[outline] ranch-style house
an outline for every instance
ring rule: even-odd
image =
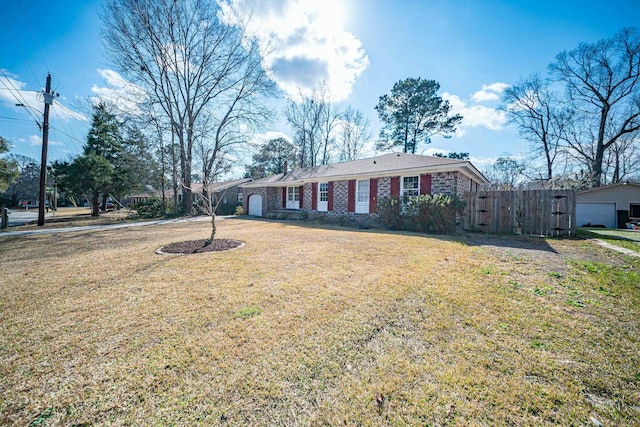
[[[357,221],[370,219],[375,220],[377,199],[387,197],[408,197],[422,195],[448,194],[461,196],[466,191],[476,191],[489,182],[469,161],[402,153],[391,153],[375,157],[347,162],[299,168],[276,175],[241,184],[244,195],[244,212],[254,216],[272,216],[300,210],[310,218],[327,218],[345,216]]]

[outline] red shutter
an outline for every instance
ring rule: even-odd
[[[304,196],[303,189],[304,191],[304,186],[300,185],[302,186],[299,186],[299,208],[302,209],[303,209],[303,204]]]
[[[378,183],[378,179],[376,178],[371,178],[370,181],[370,190],[369,209],[369,213],[375,213],[376,211],[377,193]]]
[[[334,185],[333,182],[328,182],[328,207],[327,205],[328,211],[332,211],[333,209],[333,189]]]
[[[420,195],[431,195],[431,174],[423,174],[421,175],[420,176]]]
[[[391,178],[390,187],[390,194],[391,198],[397,198],[399,197],[400,189],[400,177],[393,177]]]
[[[282,190],[282,208],[286,208],[287,189],[286,187],[283,187]]]
[[[311,209],[313,210],[317,210],[317,202],[318,194],[317,196],[318,187],[318,183],[312,183],[312,198]]]
[[[350,212],[355,212],[355,187],[356,181],[354,180],[349,180],[348,183],[348,192],[347,199],[348,197],[347,206],[347,211]]]

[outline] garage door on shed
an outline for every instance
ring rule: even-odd
[[[616,216],[616,207],[615,203],[576,203],[576,225],[580,227],[587,224],[596,225],[603,225],[609,228],[616,228],[617,219]]]
[[[255,194],[253,194],[249,196],[248,203],[248,214],[254,216],[262,216],[262,199],[261,195]]]

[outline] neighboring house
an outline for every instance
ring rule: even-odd
[[[391,153],[372,158],[320,166],[299,168],[287,173],[286,168],[284,173],[242,184],[240,187],[244,189],[244,211],[250,215],[263,216],[297,210],[304,212],[310,217],[349,217],[355,220],[375,219],[377,199],[385,197],[407,197],[425,194],[433,195],[440,193],[461,195],[468,191],[476,191],[489,181],[468,161],[450,159],[401,153]]]
[[[213,197],[211,202],[215,204],[217,200],[222,199],[216,213],[223,215],[233,214],[237,206],[242,206],[243,200],[243,192],[238,186],[251,181],[251,178],[244,178],[235,180],[220,182],[214,182],[209,187],[209,191]],[[134,194],[127,197],[127,204],[139,203],[152,198],[162,198],[161,191],[154,190],[143,193]],[[194,204],[202,203],[202,189],[203,187],[201,183],[193,183],[191,187]],[[165,189],[165,196],[168,201],[173,199],[173,189]],[[182,198],[182,191],[178,188],[178,201],[181,202]]]
[[[243,191],[240,187],[241,184],[245,184],[253,180],[250,178],[240,179],[222,182],[214,182],[209,186],[209,190],[213,197],[212,200],[212,204],[220,202],[216,212],[221,215],[226,215],[233,214],[238,206],[243,206],[244,197],[243,196]],[[197,188],[198,195],[202,193],[202,184],[193,189],[195,194]]]
[[[580,192],[576,194],[576,226],[595,225],[604,226],[610,228],[627,228],[627,224],[632,222],[637,224],[640,220],[640,184],[628,183],[618,183]]]

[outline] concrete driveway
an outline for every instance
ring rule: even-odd
[[[22,225],[32,221],[37,221],[38,217],[38,209],[31,209],[27,210],[21,209],[11,209],[8,218],[8,227],[12,227]],[[52,213],[45,213],[45,219],[51,217]]]
[[[40,234],[54,234],[92,230],[111,229],[146,226],[161,224],[167,224],[179,222],[209,221],[212,219],[208,216],[200,216],[196,217],[179,218],[160,220],[156,220],[141,222],[136,222],[116,224],[100,225],[58,228],[50,228],[21,231],[0,231],[0,237],[9,236],[18,236]],[[228,218],[224,216],[216,217],[216,221]],[[35,217],[31,218],[37,220],[38,213],[35,210]],[[13,213],[8,216],[14,215]]]

